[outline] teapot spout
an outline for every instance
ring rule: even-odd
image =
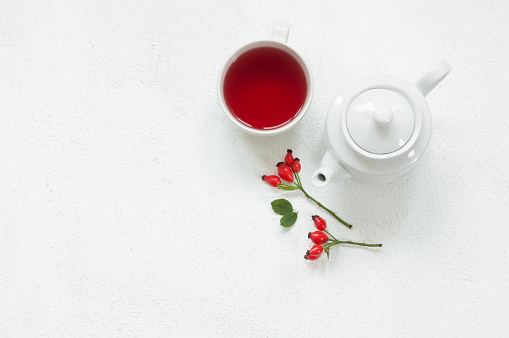
[[[429,70],[423,75],[421,77],[415,84],[415,85],[423,95],[425,97],[448,75],[452,68],[445,60],[440,60],[434,67]]]
[[[350,178],[351,176],[337,161],[329,151],[327,151],[322,159],[321,163],[321,167],[312,175],[311,180],[314,186],[319,188],[323,187],[332,182],[344,179]]]

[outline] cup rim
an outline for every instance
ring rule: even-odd
[[[217,92],[219,101],[222,109],[225,114],[233,123],[244,131],[251,134],[264,136],[268,136],[280,134],[290,129],[298,123],[308,111],[311,104],[314,90],[312,74],[306,62],[300,54],[288,45],[274,40],[267,39],[255,41],[242,46],[229,56],[224,63],[219,74],[217,82]],[[301,66],[306,76],[307,84],[307,90],[306,99],[299,113],[288,123],[278,128],[266,130],[252,128],[240,122],[232,113],[226,104],[224,97],[224,80],[226,73],[234,58],[252,49],[265,46],[278,48],[289,53]]]

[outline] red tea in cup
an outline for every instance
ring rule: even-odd
[[[291,122],[301,111],[305,104],[308,91],[307,79],[304,70],[297,60],[287,52],[279,48],[263,46],[251,49],[239,55],[232,63],[225,74],[223,91],[225,103],[235,118],[245,125],[254,129],[267,130],[279,128]]]

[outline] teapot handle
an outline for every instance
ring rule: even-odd
[[[423,96],[427,96],[432,89],[436,86],[448,75],[452,68],[445,60],[441,60],[433,67],[429,70],[423,75],[421,77],[415,84],[418,89],[423,95]]]

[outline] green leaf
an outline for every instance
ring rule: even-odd
[[[293,225],[296,221],[297,217],[297,213],[292,211],[283,215],[280,221],[280,224],[284,227],[289,227]]]
[[[324,252],[327,254],[327,258],[329,258],[329,253],[330,247],[326,247],[328,248],[324,248]]]
[[[293,191],[293,190],[297,190],[299,188],[295,186],[283,186],[279,185],[278,188],[282,190]]]
[[[289,212],[293,211],[293,207],[291,203],[288,200],[284,199],[278,199],[271,202],[272,209],[278,214],[280,215],[284,215]]]

